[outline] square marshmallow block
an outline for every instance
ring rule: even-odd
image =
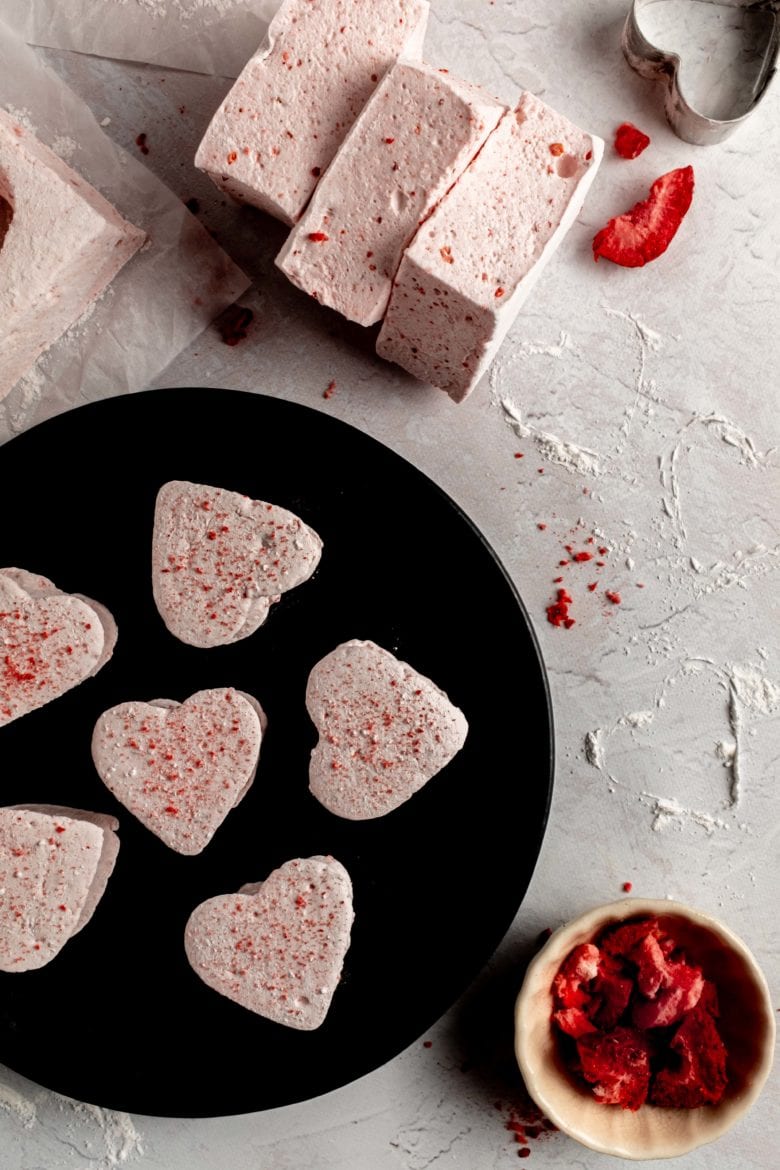
[[[0,398],[4,397],[41,354],[77,320],[145,241],[145,234],[124,220],[107,200],[54,153],[4,111],[0,109]]]
[[[385,72],[399,56],[420,58],[429,10],[428,0],[285,0],[270,24],[265,41],[238,78],[210,124],[196,154],[195,165],[233,197],[257,207],[290,225],[297,221],[323,173]]]
[[[465,169],[507,109],[482,90],[424,63],[399,62],[390,70],[366,106],[319,185],[302,219],[292,232],[275,262],[294,284],[353,321],[368,327],[383,317],[401,258],[414,233]]]
[[[420,379],[446,391],[456,401],[464,400],[484,374],[540,273],[577,216],[604,152],[602,140],[581,130],[530,93],[524,93],[515,111],[508,112],[463,176],[421,228],[404,254],[376,350]]]

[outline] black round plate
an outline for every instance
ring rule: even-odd
[[[500,942],[526,891],[542,841],[552,787],[551,716],[545,674],[526,613],[506,573],[478,531],[445,493],[403,459],[356,429],[309,408],[268,397],[226,390],[178,388],[109,399],[48,420],[0,449],[0,498],[4,501],[1,563],[49,576],[59,588],[103,601],[118,619],[119,639],[113,659],[99,674],[47,706],[0,730],[3,803],[54,803],[117,814],[122,846],[115,871],[93,919],[47,967],[35,972],[0,975],[0,1061],[51,1089],[103,1106],[156,1115],[211,1116],[258,1110],[303,1100],[343,1085],[386,1062],[429,1028],[466,988]],[[257,1017],[206,987],[188,966],[182,943],[185,921],[198,902],[259,880],[288,858],[331,853],[347,867],[354,885],[355,924],[342,978],[325,1023],[314,1032],[297,1032]],[[324,556],[313,579],[285,595],[258,633],[231,646],[203,651],[181,644],[166,631],[152,601],[150,549],[155,493],[170,478],[226,487],[291,508],[324,538]],[[376,641],[435,681],[465,713],[471,726],[465,747],[452,763],[401,808],[374,821],[348,822],[328,813],[308,792],[308,758],[317,736],[303,705],[308,672],[334,645],[354,637]],[[126,812],[99,780],[90,757],[91,731],[101,711],[124,700],[174,699],[211,686],[234,686],[257,696],[270,720],[255,785],[199,857],[183,857],[170,850]]]

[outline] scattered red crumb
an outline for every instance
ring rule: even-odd
[[[571,618],[569,608],[572,602],[572,599],[565,589],[558,589],[555,602],[548,606],[546,610],[547,618],[548,622],[557,627],[563,627],[569,630],[575,623],[575,619]]]
[[[139,133],[135,139],[135,143],[138,147],[141,153],[145,155],[149,154],[149,148],[147,144],[147,133]]]
[[[580,551],[573,554],[572,560],[578,563],[582,563],[587,562],[593,559],[592,554],[586,551]]]
[[[594,592],[598,586],[598,582],[592,582],[587,585],[588,592]]]
[[[500,1113],[508,1112],[503,1126],[512,1136],[513,1143],[518,1146],[517,1153],[519,1157],[528,1158],[531,1154],[530,1141],[550,1139],[558,1129],[540,1110],[527,1093],[523,1085],[511,1104],[506,1106],[499,1100],[494,1103],[495,1109]]]
[[[333,395],[336,388],[336,384],[335,380],[331,380],[322,395],[324,399],[330,399]]]
[[[655,180],[646,200],[638,203],[629,211],[612,219],[593,239],[594,261],[602,257],[622,266],[639,267],[657,258],[666,250],[677,232],[691,204],[694,188],[693,168],[689,166],[671,171]]]
[[[544,468],[538,468],[537,470],[538,474],[544,474]]]
[[[538,524],[537,522],[537,527],[540,531],[544,531],[547,527],[546,523],[540,522]]]
[[[247,330],[255,315],[251,309],[234,304],[228,308],[217,324],[222,340],[226,345],[234,346],[247,337]]]
[[[606,598],[613,604],[617,605],[621,604],[622,600],[621,595],[617,592],[609,590],[605,591]]]
[[[329,238],[326,233],[320,232],[310,232],[308,235],[308,239],[313,242],[318,243],[327,242]]]
[[[423,1047],[428,1048],[428,1049],[432,1047],[432,1041],[428,1040],[424,1040],[426,1041],[423,1041]]]
[[[616,152],[623,158],[629,160],[636,158],[645,150],[650,143],[650,137],[629,122],[624,122],[616,129],[614,144]]]
[[[514,455],[515,460],[516,459],[520,459],[524,457],[524,453],[520,452],[516,452]]]
[[[629,893],[633,890],[633,885],[631,881],[627,881],[623,883],[622,888],[623,892]]]
[[[553,1021],[558,1027],[562,1057],[573,1075],[588,1082],[597,1101],[635,1111],[646,1102],[668,1108],[694,1108],[720,1101],[727,1085],[727,1053],[715,1023],[719,1013],[716,987],[697,966],[691,964],[673,937],[662,929],[657,918],[644,918],[608,928],[592,943],[580,944],[570,952],[553,980]],[[632,882],[623,883],[624,892],[631,892]]]

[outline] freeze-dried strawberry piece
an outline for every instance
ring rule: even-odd
[[[676,963],[669,963],[664,979],[664,986],[653,999],[636,1001],[633,1008],[632,1019],[635,1027],[642,1029],[670,1026],[677,1023],[684,1015],[696,1006],[700,998],[704,984],[701,968],[690,966],[683,960]]]
[[[635,158],[645,150],[650,143],[650,137],[629,122],[624,122],[618,128],[615,134],[614,146],[616,151],[622,158],[630,160]]]
[[[589,1033],[594,1033],[598,1030],[581,1008],[568,1008],[553,1012],[553,1020],[564,1033],[576,1039]]]
[[[635,947],[647,937],[660,938],[660,928],[657,918],[647,918],[639,921],[629,922],[606,933],[600,940],[599,944],[603,952],[613,956],[628,957]]]
[[[660,1069],[655,1078],[650,1098],[651,1104],[669,1108],[695,1108],[707,1104],[716,1104],[722,1099],[727,1083],[727,1052],[705,1003],[701,1004],[684,1018],[669,1046],[680,1056],[679,1068]]]
[[[617,1027],[610,1034],[596,1033],[583,1036],[577,1042],[577,1049],[584,1078],[593,1085],[593,1094],[601,1104],[616,1104],[633,1111],[637,1110],[647,1099],[650,1079],[650,1054],[648,1040],[633,1028]]]
[[[619,960],[606,954],[601,954],[598,975],[592,986],[594,1010],[589,1013],[591,1018],[600,1029],[607,1030],[614,1028],[628,1006],[633,988],[633,981],[625,975],[623,966]]]
[[[657,938],[647,934],[630,953],[631,960],[637,965],[637,986],[641,994],[648,998],[653,998],[664,984],[668,966],[666,957]]]
[[[603,257],[621,266],[632,267],[642,266],[662,254],[667,248],[677,231],[691,203],[694,187],[693,167],[689,166],[671,171],[655,180],[647,200],[637,203],[630,211],[614,218],[593,238],[594,260]]]
[[[599,957],[599,948],[589,943],[575,947],[565,960],[553,981],[553,993],[555,997],[556,1006],[563,1008],[581,1008],[590,1002],[590,992],[581,985],[595,979],[598,973]]]

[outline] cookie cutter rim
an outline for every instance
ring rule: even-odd
[[[752,99],[747,109],[733,118],[719,119],[706,116],[689,103],[681,90],[679,77],[682,60],[677,53],[662,49],[648,40],[639,24],[639,14],[657,0],[632,0],[632,5],[623,28],[621,46],[629,65],[642,77],[654,80],[663,80],[666,85],[664,106],[667,119],[674,132],[683,140],[696,145],[708,145],[721,142],[733,133],[755,109],[760,102],[777,70],[778,55],[780,51],[780,0],[711,0],[725,7],[739,7],[751,12],[767,12],[773,19],[772,28],[765,47],[761,69],[754,85]]]

